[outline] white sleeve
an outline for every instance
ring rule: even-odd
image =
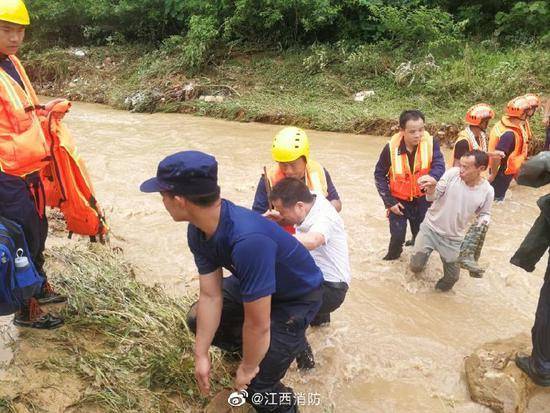
[[[315,220],[307,233],[321,233],[324,237],[325,245],[332,238],[333,229],[336,224],[336,217],[333,217],[332,214],[339,214],[333,209],[332,205],[329,205],[332,210],[325,208],[322,212],[318,214]]]
[[[445,193],[447,188],[448,182],[451,178],[459,173],[459,168],[452,168],[447,170],[440,179],[437,183],[434,193],[431,195],[426,194],[426,201],[432,202],[440,198]]]
[[[493,187],[489,185],[484,202],[480,207],[477,212],[477,224],[480,225],[484,224],[488,225],[490,223],[491,215],[491,208],[493,203],[494,195],[494,191]]]

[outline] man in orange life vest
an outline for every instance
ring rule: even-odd
[[[294,127],[285,127],[274,136],[272,147],[272,158],[278,163],[267,171],[270,188],[285,178],[296,178],[304,181],[310,190],[324,194],[338,212],[342,210],[342,204],[337,191],[327,170],[314,160],[310,158],[310,149],[309,140],[306,134],[302,129]],[[277,222],[282,225],[286,225],[278,212],[270,208],[265,179],[263,174],[258,184],[253,204],[252,209]]]
[[[505,112],[500,121],[495,124],[490,133],[489,146],[489,151],[501,150],[505,155],[503,159],[493,158],[490,164],[490,175],[488,179],[495,191],[494,197],[495,201],[502,202],[512,180],[518,173],[521,166],[527,157],[528,149],[528,140],[524,125],[530,106],[527,100],[523,97],[517,97],[508,102]]]
[[[453,167],[460,167],[460,159],[467,153],[477,149],[488,153],[489,157],[495,157],[500,158],[504,157],[504,153],[500,151],[488,152],[488,145],[486,132],[489,122],[496,115],[489,104],[481,103],[473,106],[468,110],[465,117],[465,121],[467,125],[459,134],[453,148]]]
[[[26,27],[30,24],[28,12],[22,0],[3,0],[0,4],[0,99],[2,103],[0,107],[0,215],[17,222],[23,228],[32,259],[39,273],[45,277],[43,268],[44,262],[43,254],[48,227],[45,212],[45,200],[43,187],[39,175],[40,170],[49,163],[49,148],[41,127],[41,120],[58,100],[51,102],[44,107],[40,105],[33,88],[21,64],[15,55],[23,41]],[[14,323],[19,326],[38,328],[56,328],[64,322],[60,319],[50,314],[44,314],[40,309],[39,304],[65,301],[65,298],[54,292],[46,280],[42,290],[36,298],[32,298],[15,316]]]
[[[438,143],[425,129],[425,117],[423,113],[417,110],[407,110],[400,115],[399,122],[400,131],[393,136],[385,146],[377,163],[374,174],[376,187],[388,211],[391,237],[388,252],[383,260],[394,260],[400,257],[405,239],[408,219],[411,228],[413,244],[429,205],[417,182],[421,176],[430,175],[438,181],[445,171],[445,162]]]

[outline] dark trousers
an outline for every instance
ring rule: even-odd
[[[550,127],[546,127],[546,138],[545,143],[543,149],[543,150],[548,151],[550,150]]]
[[[494,201],[500,201],[504,200],[507,191],[513,178],[513,175],[507,175],[500,170],[497,174],[494,180],[491,184],[494,189]]]
[[[532,354],[532,360],[536,371],[539,375],[550,378],[550,254],[543,285],[541,289],[535,317],[535,322],[532,328],[532,343],[533,347]]]
[[[406,237],[407,227],[407,220],[409,223],[413,239],[414,240],[416,238],[421,224],[430,205],[424,195],[411,201],[397,200],[399,202],[404,206],[403,215],[398,215],[391,212],[389,214],[390,232],[391,235],[389,249],[392,252],[401,252]]]
[[[322,287],[322,304],[317,314],[311,323],[311,326],[318,326],[330,322],[330,313],[336,310],[342,305],[349,287],[347,283],[343,282],[332,282],[324,281]]]
[[[0,172],[0,215],[17,223],[22,226],[32,259],[38,272],[45,277],[44,267],[44,256],[43,254],[48,231],[48,224],[45,212],[45,200],[44,189],[38,173],[29,174],[25,179]]]
[[[322,293],[320,288],[301,297],[283,302],[272,302],[271,314],[270,345],[268,351],[260,364],[259,372],[250,384],[247,390],[249,396],[248,401],[254,408],[258,412],[292,413],[297,411],[296,401],[291,388],[284,386],[281,381],[290,365],[296,357],[306,346],[305,331],[321,306]],[[238,280],[233,276],[224,279],[223,286],[223,306],[220,324],[213,340],[212,344],[224,350],[232,352],[242,352],[242,329],[244,321],[244,310],[241,298]],[[196,333],[196,314],[191,310],[187,321],[190,329]],[[264,394],[263,403],[253,403],[251,399],[255,393]]]

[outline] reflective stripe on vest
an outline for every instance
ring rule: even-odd
[[[305,183],[311,191],[320,193],[328,197],[328,186],[324,169],[321,164],[311,159],[309,159],[306,166],[306,170]],[[271,187],[275,186],[280,181],[286,177],[277,163],[276,165],[272,166],[268,172],[268,177]]]
[[[433,137],[425,131],[417,148],[414,159],[414,171],[411,172],[407,152],[399,153],[399,151],[403,137],[401,133],[395,134],[390,140],[389,144],[391,165],[389,174],[390,192],[395,198],[409,201],[423,195],[419,187],[417,181],[420,176],[428,174],[430,170],[433,157]]]
[[[9,56],[22,81],[25,86],[25,90],[6,72],[0,68],[0,99],[3,104],[0,110],[0,160],[0,169],[8,174],[18,176],[24,176],[39,170],[48,163],[49,148],[41,127],[40,120],[35,111],[39,102],[28,78],[18,59],[14,56]]]
[[[461,141],[466,141],[469,147],[469,151],[476,150],[481,150],[487,153],[487,139],[485,134],[483,131],[479,144],[473,132],[467,127],[460,132],[454,144],[452,154],[452,163],[455,159],[455,153],[456,145]]]

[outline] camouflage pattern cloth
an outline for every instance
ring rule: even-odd
[[[479,266],[478,262],[485,239],[488,228],[487,224],[478,225],[473,223],[468,230],[462,243],[460,248],[460,252],[458,260],[460,267],[469,271],[471,277],[480,278],[482,277],[485,270]]]

